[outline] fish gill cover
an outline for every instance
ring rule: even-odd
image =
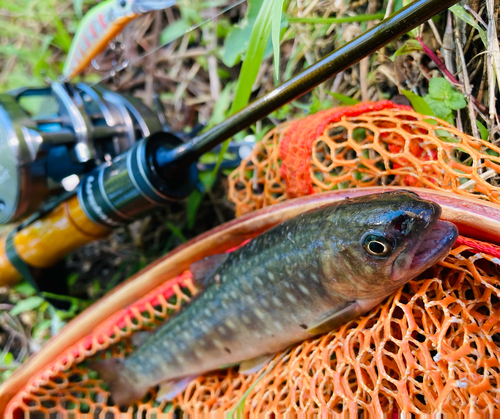
[[[71,412],[76,413],[118,413],[158,415],[178,408],[189,414],[235,412],[284,414],[288,412],[364,414],[375,416],[395,412],[404,413],[496,414],[500,398],[500,285],[499,260],[486,251],[482,253],[463,243],[455,247],[446,259],[400,289],[383,303],[365,315],[329,333],[296,345],[287,353],[278,355],[266,368],[249,376],[239,375],[235,369],[213,372],[191,382],[184,393],[175,399],[173,404],[156,402],[154,389],[139,403],[121,409],[111,403],[108,390],[98,376],[88,369],[88,361],[105,355],[126,356],[132,352],[131,337],[135,331],[149,329],[174,313],[197,292],[189,272],[170,280],[96,328],[95,332],[64,352],[50,365],[42,370],[12,399],[6,414]],[[339,118],[326,124],[321,132],[313,135],[309,152],[295,157],[306,164],[301,170],[311,173],[312,193],[336,188],[371,186],[378,184],[431,187],[498,202],[498,188],[482,180],[475,166],[465,166],[453,158],[453,153],[466,152],[474,159],[480,158],[496,171],[498,158],[484,151],[500,151],[494,146],[462,134],[445,122],[434,118],[438,125],[429,124],[422,116],[405,109],[370,111],[369,107],[345,118],[342,110],[325,111],[324,118],[335,112]],[[280,159],[277,145],[292,125],[283,123],[270,133],[255,152],[232,176],[232,194],[240,213],[287,199],[287,191],[280,175]],[[306,118],[304,124],[314,125]],[[301,141],[295,137],[287,141]]]

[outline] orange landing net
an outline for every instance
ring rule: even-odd
[[[71,412],[71,417],[127,413],[125,417],[156,417],[180,409],[189,414],[241,412],[248,413],[332,413],[377,415],[399,413],[499,414],[500,396],[500,252],[497,246],[461,237],[446,259],[406,285],[369,313],[335,331],[297,345],[287,353],[280,354],[259,373],[243,377],[234,369],[217,371],[194,380],[183,394],[172,403],[156,403],[154,388],[141,402],[121,410],[113,404],[105,385],[94,372],[87,369],[88,361],[109,356],[127,356],[132,350],[131,336],[134,332],[152,328],[176,311],[197,292],[188,272],[170,280],[95,328],[93,333],[59,355],[52,363],[37,373],[11,401],[6,416],[22,417],[31,413],[52,414]],[[328,111],[276,128],[260,144],[253,154],[230,178],[231,193],[239,214],[295,196],[331,189],[382,184],[431,187],[476,196],[498,202],[498,188],[488,183],[484,173],[497,167],[499,150],[491,144],[466,136],[439,119],[435,125],[424,121],[424,117],[389,102],[380,103]]]

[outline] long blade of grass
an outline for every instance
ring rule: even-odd
[[[280,41],[281,23],[284,0],[274,0],[273,10],[272,17],[272,40],[274,55],[273,54],[274,72],[274,77],[275,85],[279,85],[280,63]]]
[[[252,88],[257,76],[271,34],[273,5],[275,0],[264,0],[255,22],[251,35],[247,51],[245,55],[245,59],[242,65],[234,99],[230,111],[230,115],[234,114],[245,107],[250,99]],[[212,173],[212,180],[214,180],[228,148],[229,141],[225,141],[222,146],[218,156],[217,162]]]

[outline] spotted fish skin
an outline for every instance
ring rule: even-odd
[[[287,221],[259,236],[246,245],[229,254],[227,258],[212,274],[206,289],[179,313],[167,322],[126,360],[97,363],[95,367],[109,384],[116,404],[126,404],[142,396],[151,387],[163,381],[199,374],[227,365],[280,351],[292,344],[340,325],[358,316],[380,302],[393,291],[446,255],[457,236],[456,228],[450,225],[439,238],[439,245],[433,245],[434,256],[423,263],[413,263],[424,237],[436,226],[441,210],[437,204],[420,199],[417,195],[407,192],[390,192],[345,201],[313,210]],[[364,249],[366,238],[377,234],[393,246],[389,256],[381,257],[368,254]]]

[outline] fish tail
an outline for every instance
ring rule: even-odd
[[[145,389],[138,385],[137,381],[134,381],[127,372],[126,368],[119,359],[107,359],[90,363],[89,368],[98,372],[100,377],[109,387],[113,401],[117,406],[128,405],[139,399],[147,392],[147,388]]]

